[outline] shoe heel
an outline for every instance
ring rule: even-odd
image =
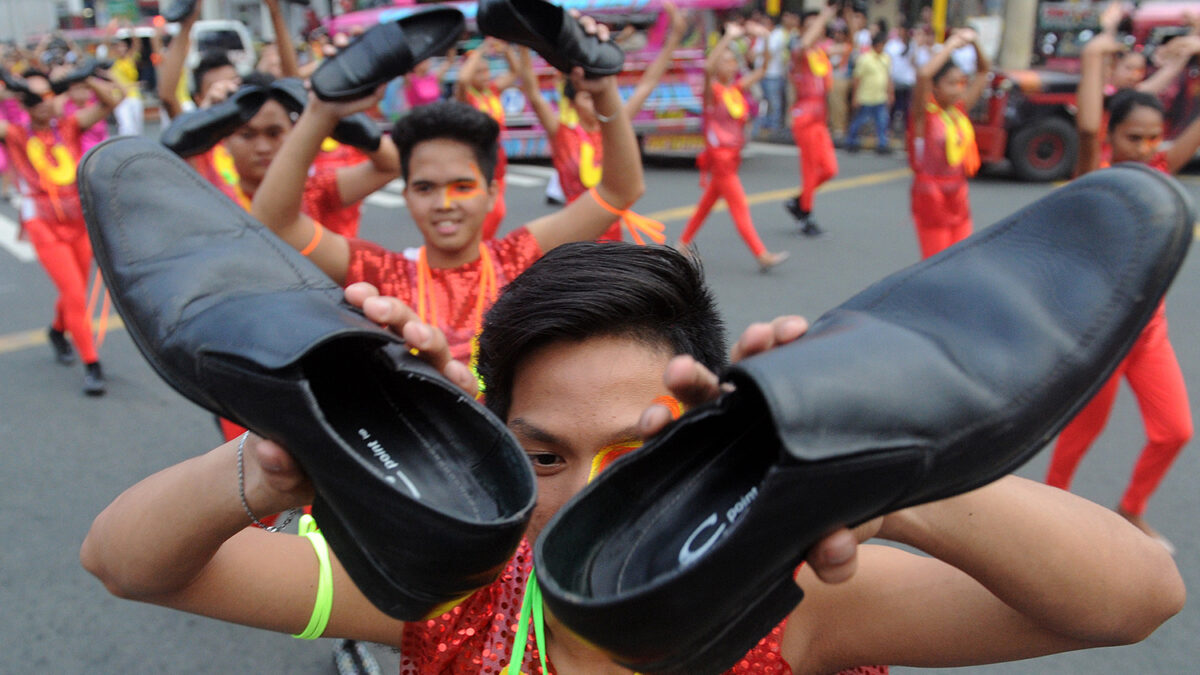
[[[678,651],[677,655],[651,664],[625,664],[641,673],[657,675],[715,675],[726,672],[745,656],[748,649],[745,645],[755,645],[786,617],[802,600],[803,592],[790,576],[784,576],[765,589],[758,597],[748,602],[741,614],[716,633],[701,638]]]

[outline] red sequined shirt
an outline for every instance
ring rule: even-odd
[[[81,140],[82,131],[75,116],[71,115],[56,119],[50,127],[35,130],[17,123],[9,123],[3,142],[25,185],[26,194],[32,201],[35,211],[35,217],[52,226],[77,234],[85,228],[76,181],[76,165],[82,155]]]
[[[402,641],[400,675],[459,675],[466,674],[499,675],[505,672],[511,654],[526,583],[532,568],[532,547],[523,540],[515,555],[499,578],[439,618],[406,624]],[[734,675],[790,675],[792,671],[780,653],[784,623],[777,626],[727,672]],[[530,675],[551,675],[554,671],[553,664],[548,662],[551,673],[542,672],[534,632],[530,630],[521,672]],[[887,667],[861,667],[846,671],[841,675],[887,675]]]
[[[314,165],[314,171],[306,181],[301,210],[330,231],[346,237],[356,237],[361,219],[361,201],[348,205],[344,205],[337,183],[337,168],[329,166],[321,167]]]
[[[431,269],[432,303],[437,307],[438,325],[446,335],[453,358],[465,362],[469,361],[472,341],[479,329],[476,320],[477,297],[481,287],[481,261],[476,261],[451,269]],[[411,259],[400,253],[389,251],[372,242],[349,238],[350,260],[345,284],[365,281],[375,286],[382,294],[398,298],[414,308],[418,307],[418,267],[415,257]],[[502,238],[484,242],[490,253],[497,278],[495,288],[499,291],[543,254],[534,237],[522,226]]]

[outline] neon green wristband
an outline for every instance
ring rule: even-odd
[[[328,545],[312,516],[306,514],[299,520],[299,534],[308,538],[317,556],[319,563],[319,575],[317,593],[311,618],[303,632],[292,636],[299,639],[312,640],[322,637],[331,615],[333,594],[332,573],[328,552]]]

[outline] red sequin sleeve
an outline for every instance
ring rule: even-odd
[[[395,297],[410,305],[414,302],[416,263],[405,258],[402,254],[388,250],[372,242],[359,239],[348,238],[350,257],[345,281],[346,285],[357,282],[364,281],[372,284],[384,295]]]
[[[348,237],[357,236],[361,211],[361,202],[347,206],[343,204],[337,181],[337,167],[328,167],[317,171],[306,180],[303,196],[302,211],[330,231]]]
[[[536,240],[525,227],[520,227],[501,238],[486,243],[498,265],[499,279],[499,285],[502,287],[526,269],[544,254]]]

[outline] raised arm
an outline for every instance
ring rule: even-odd
[[[399,152],[390,135],[384,135],[377,150],[367,153],[368,161],[341,168],[337,172],[337,186],[343,205],[349,206],[362,200],[396,178],[400,177],[400,163]]]
[[[506,72],[495,78],[492,83],[498,91],[502,91],[515,85],[518,79],[517,72],[517,58],[515,46],[506,43],[498,42],[497,44],[508,68]]]
[[[632,206],[644,191],[643,170],[637,140],[617,88],[616,78],[612,76],[591,80],[583,78],[582,69],[577,68],[570,78],[577,90],[591,92],[597,115],[601,120],[601,133],[604,150],[602,162],[602,179],[593,189],[603,204],[590,196],[577,199],[561,210],[528,223],[527,228],[544,252],[564,243],[592,240],[601,235],[618,218],[605,205],[617,210],[625,210]]]
[[[723,33],[718,41],[709,52],[706,58],[704,68],[706,76],[711,78],[715,72],[716,67],[719,59],[724,52],[729,49],[733,41],[743,36],[746,33],[742,27],[731,22],[726,24]]]
[[[1075,649],[1138,642],[1182,608],[1186,590],[1167,550],[1114,513],[1068,492],[1016,477],[1009,477],[960,496],[897,512],[884,518],[878,536],[912,546],[932,557],[918,556],[889,547],[862,546],[857,574],[843,585],[824,585],[804,569],[798,578],[807,595],[788,620],[784,656],[798,672],[832,672],[869,662],[926,667],[955,666],[1015,660]]]
[[[548,138],[553,138],[557,132],[560,123],[558,111],[542,96],[537,77],[533,69],[531,51],[523,47],[519,49],[516,68],[518,86],[529,102]]]
[[[657,86],[668,69],[674,56],[674,52],[679,46],[688,29],[689,19],[671,1],[665,0],[662,4],[668,18],[670,28],[658,54],[645,71],[625,104],[625,112],[631,119],[642,107],[649,96]]]
[[[183,112],[182,104],[177,95],[180,81],[183,76],[187,54],[190,48],[190,33],[199,14],[202,0],[197,0],[195,10],[180,22],[178,32],[167,47],[157,73],[157,93],[162,106],[170,117],[174,118]]]
[[[1158,62],[1159,67],[1152,75],[1136,85],[1136,90],[1156,95],[1160,94],[1173,83],[1190,61],[1193,56],[1200,53],[1200,36],[1190,34],[1175,38],[1156,53],[1162,55]]]
[[[1200,118],[1196,118],[1175,138],[1165,153],[1167,161],[1167,167],[1170,174],[1175,174],[1188,164],[1200,147]]]
[[[275,38],[276,49],[279,55],[282,77],[300,77],[300,71],[296,52],[288,26],[280,5],[281,0],[265,0],[270,16]]]
[[[252,215],[298,251],[307,251],[308,258],[339,284],[344,283],[349,263],[349,247],[344,237],[332,232],[317,229],[317,224],[308,216],[300,212],[308,172],[325,138],[329,137],[337,123],[343,116],[366,110],[378,104],[385,88],[381,86],[369,97],[344,103],[328,103],[310,95],[308,104],[271,163],[252,201]]]
[[[1104,102],[1103,88],[1106,65],[1110,56],[1123,50],[1123,46],[1107,33],[1100,33],[1085,45],[1081,55],[1081,77],[1076,97],[1076,125],[1080,140],[1080,150],[1076,171],[1076,175],[1082,175],[1098,168],[1100,161],[1100,144]]]
[[[976,71],[963,97],[963,104],[966,110],[971,110],[981,98],[989,83],[989,75],[991,68],[990,62],[980,46],[977,35],[972,30],[973,38],[970,43],[973,47],[976,55]]]
[[[926,64],[919,69],[917,79],[912,92],[910,117],[913,127],[914,138],[923,138],[925,130],[925,106],[933,91],[933,78],[942,67],[949,62],[954,51],[968,43],[963,32],[955,31],[944,43],[942,49],[934,53]]]
[[[485,40],[474,49],[467,53],[459,69],[457,79],[454,86],[454,97],[461,102],[467,102],[467,92],[476,69],[488,67],[484,52],[493,38],[485,38]]]
[[[86,86],[94,92],[97,100],[93,103],[75,113],[76,119],[81,129],[87,129],[108,117],[125,96],[123,89],[114,83],[92,76],[85,80]]]
[[[821,9],[817,17],[812,21],[807,29],[801,34],[800,39],[793,49],[793,53],[800,52],[814,47],[825,35],[828,23],[836,14],[836,8],[832,5],[827,5]]]

